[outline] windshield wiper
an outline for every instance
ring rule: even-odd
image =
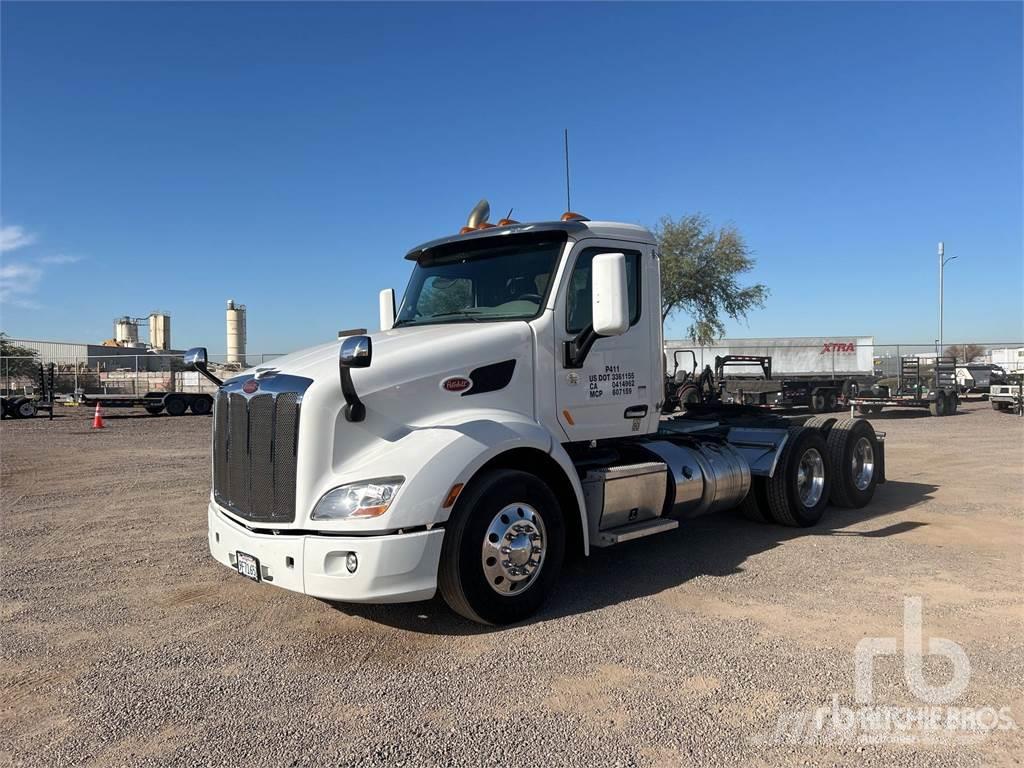
[[[478,315],[483,311],[478,309],[461,309],[435,314],[423,319],[428,322],[436,318],[454,316],[463,316],[471,319],[478,320]]]

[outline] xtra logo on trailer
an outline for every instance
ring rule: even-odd
[[[856,345],[852,342],[825,342],[822,349],[819,354],[823,355],[836,352],[843,353],[856,353]]]

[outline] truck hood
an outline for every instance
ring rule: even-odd
[[[533,333],[530,325],[523,321],[459,323],[400,328],[372,333],[372,362],[369,368],[351,370],[355,389],[367,408],[367,422],[383,418],[390,422],[408,425],[431,423],[454,410],[501,407],[533,417]],[[303,410],[307,412],[307,405],[338,412],[344,404],[340,383],[338,360],[339,340],[273,359],[249,370],[247,375],[265,368],[314,380],[303,400]],[[449,392],[441,387],[441,382],[452,376],[469,377],[477,369],[497,363],[507,363],[502,372],[512,368],[512,378],[495,388],[484,391]]]

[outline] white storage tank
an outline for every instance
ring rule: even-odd
[[[161,351],[171,349],[170,328],[170,318],[169,314],[162,312],[151,312],[148,319],[149,325],[149,344],[153,349]]]
[[[246,305],[237,304],[231,299],[227,300],[226,319],[227,345],[226,363],[246,367],[245,357],[246,351]]]
[[[125,316],[114,319],[114,338],[117,343],[122,346],[126,346],[138,342],[138,326],[133,318]]]

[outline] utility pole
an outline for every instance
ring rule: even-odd
[[[944,244],[941,240],[938,245],[939,279],[939,313],[938,354],[942,355],[943,343],[943,294],[944,266],[951,261],[957,258],[957,256],[950,257],[949,259],[944,258]]]

